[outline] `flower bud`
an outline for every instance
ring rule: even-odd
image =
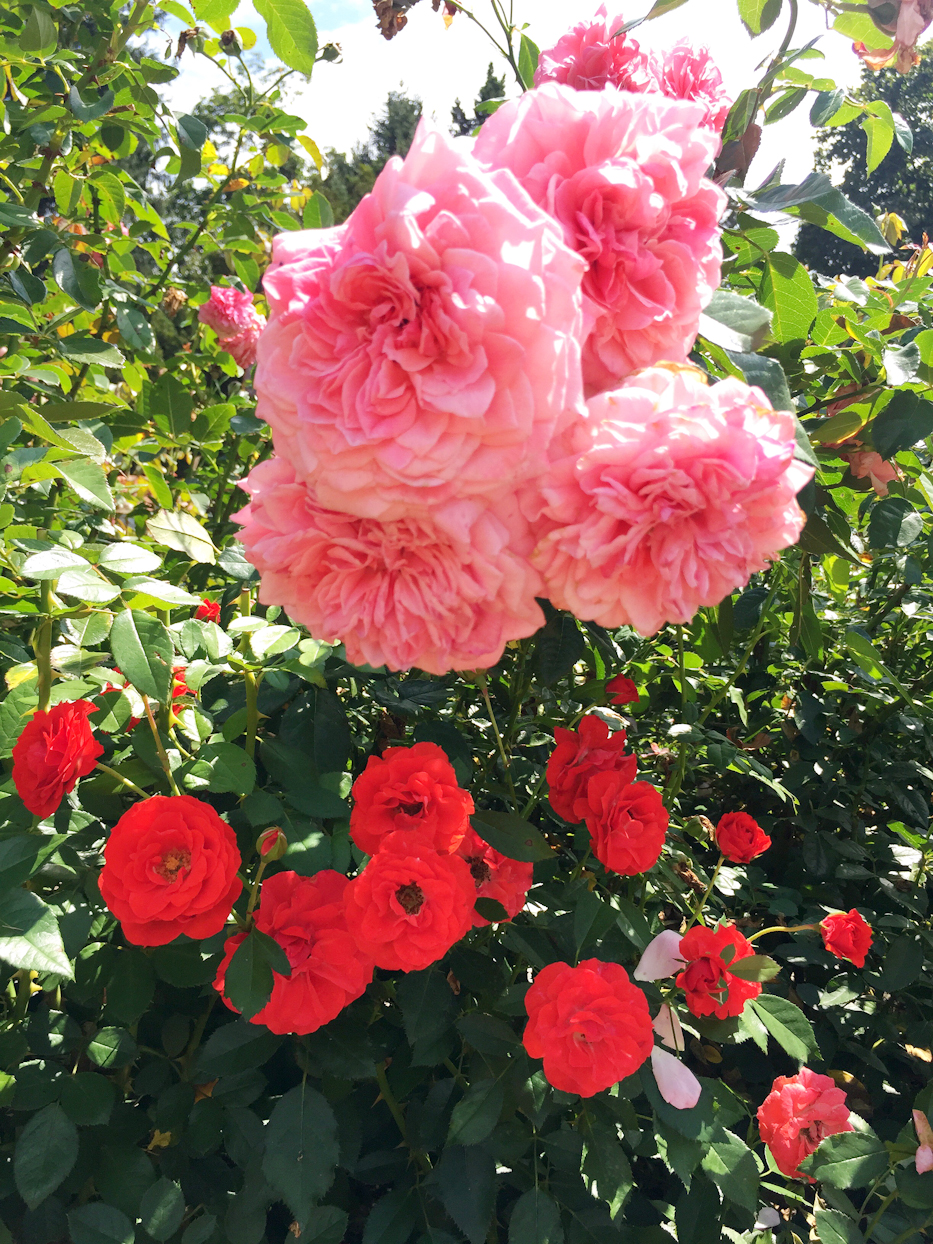
[[[266,830],[257,838],[256,847],[263,861],[271,863],[280,860],[284,855],[288,847],[287,839],[281,828],[274,826]]]

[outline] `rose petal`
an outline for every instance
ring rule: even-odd
[[[683,969],[685,963],[679,952],[681,935],[674,930],[664,930],[656,936],[644,951],[633,974],[634,979],[641,981],[652,981],[671,976]]]
[[[678,1016],[668,1004],[663,1004],[653,1023],[654,1030],[661,1039],[662,1043],[677,1051],[683,1051],[685,1047],[684,1033]]]
[[[690,1109],[696,1106],[701,1094],[702,1086],[697,1078],[677,1057],[656,1046],[651,1055],[652,1066],[659,1090],[664,1100],[679,1110]]]

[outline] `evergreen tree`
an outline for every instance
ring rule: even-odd
[[[489,114],[481,109],[481,105],[489,101],[502,98],[505,93],[505,77],[495,77],[493,63],[489,62],[486,79],[474,103],[474,116],[470,118],[466,116],[458,97],[451,111],[452,123],[452,133],[456,136],[466,136],[472,134],[475,129],[483,124]]]

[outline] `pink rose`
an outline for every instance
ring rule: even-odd
[[[874,451],[864,451],[850,450],[841,455],[848,460],[850,474],[857,479],[869,478],[872,486],[877,495],[883,497],[888,495],[888,483],[901,479],[895,463],[882,459],[881,455]]]
[[[583,285],[585,326],[583,377],[588,395],[609,389],[634,371],[663,360],[684,361],[695,340],[700,315],[720,282],[721,248],[718,222],[726,201],[723,192],[703,177],[719,147],[718,135],[702,127],[704,106],[654,95],[638,97],[609,88],[599,92],[579,92],[552,82],[503,106],[484,124],[473,149],[491,167],[510,169],[534,199],[563,225],[565,239],[588,263]]]
[[[199,321],[213,329],[223,347],[240,367],[246,369],[255,362],[257,345],[260,334],[266,323],[265,318],[253,307],[253,294],[230,288],[212,286],[210,299],[198,308]]]
[[[547,82],[557,82],[581,90],[598,91],[609,85],[625,90],[639,93],[659,90],[651,57],[640,50],[638,42],[625,33],[618,33],[626,20],[621,16],[610,19],[603,3],[592,19],[584,19],[564,35],[555,46],[541,52],[534,78],[536,88]]]
[[[765,567],[776,553],[796,541],[805,521],[795,497],[814,471],[794,458],[794,424],[790,414],[773,410],[764,392],[731,378],[709,387],[699,371],[657,369],[633,377],[616,391],[590,400],[588,425],[581,432],[581,453],[558,464],[544,486],[544,534],[532,559],[543,574],[551,601],[582,619],[613,627],[628,624],[649,635],[668,622],[688,623],[699,607],[715,605]]]
[[[700,124],[721,134],[731,107],[731,100],[725,90],[720,72],[707,48],[694,48],[687,40],[682,40],[663,55],[659,78],[661,92],[669,98],[694,101],[703,105],[704,115]]]
[[[314,636],[327,640],[343,640],[352,663],[404,669],[414,666],[438,675],[453,669],[486,668],[500,659],[507,640],[531,636],[545,621],[534,597],[542,595],[541,581],[527,559],[529,536],[516,507],[503,503],[495,512],[466,501],[438,511],[434,519],[410,518],[381,522],[323,508],[308,485],[296,480],[293,466],[283,458],[274,458],[256,467],[246,484],[252,502],[237,516],[247,557],[261,572],[260,600],[284,606],[292,619],[305,624]]]
[[[916,50],[916,45],[920,37],[933,21],[933,0],[901,0],[895,22],[880,19],[877,12],[872,13],[873,19],[880,28],[895,36],[894,45],[888,49],[868,49],[864,43],[853,43],[853,49],[872,71],[894,65],[899,73],[906,74],[919,63],[920,58]],[[881,0],[869,0],[869,8],[876,11],[882,7]]]
[[[508,172],[485,170],[463,145],[421,123],[407,158],[391,160],[343,228],[289,235],[274,251],[274,264],[263,281],[273,314],[260,342],[256,384],[259,414],[270,422],[276,447],[314,491],[319,506],[386,521],[431,514],[437,507],[462,498],[500,499],[545,468],[550,437],[580,408],[581,260],[563,244],[560,230]]]

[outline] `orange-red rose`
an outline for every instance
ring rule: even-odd
[[[143,947],[162,945],[182,934],[200,940],[220,932],[243,885],[237,876],[241,860],[233,831],[209,805],[188,795],[155,796],[133,805],[114,826],[104,851],[105,863],[99,879],[100,892],[110,910],[120,922],[127,940]]]
[[[476,889],[468,864],[457,855],[442,855],[428,847],[420,855],[406,833],[389,835],[376,855],[347,887],[344,900],[348,927],[363,952],[370,955],[378,967],[408,971],[424,969],[443,956],[472,926]]]
[[[830,914],[819,924],[825,948],[837,957],[850,960],[855,966],[862,968],[873,940],[872,928],[854,908],[847,913]]]
[[[470,828],[456,852],[467,863],[475,886],[476,898],[484,897],[496,900],[504,907],[510,919],[523,909],[533,878],[533,864],[513,860],[503,855],[487,844]],[[476,926],[486,926],[489,922],[474,910],[472,923]]]
[[[432,742],[421,742],[409,747],[388,748],[381,757],[371,756],[364,771],[352,786],[355,805],[351,814],[350,833],[357,847],[373,856],[389,833],[401,833],[419,849],[427,847],[444,852],[455,851],[465,835],[474,806],[470,794],[459,787],[455,772],[443,750]]]
[[[545,1077],[557,1089],[589,1097],[634,1073],[650,1055],[655,1040],[646,997],[630,980],[623,966],[590,958],[573,967],[563,962],[550,964],[539,972],[524,999],[529,1018],[522,1040],[530,1057],[542,1059]]]
[[[760,995],[762,987],[759,982],[747,981],[733,974],[730,969],[733,964],[755,953],[753,947],[733,924],[724,924],[715,929],[695,925],[680,941],[679,953],[686,966],[676,979],[677,985],[685,990],[688,1008],[696,1016],[713,1015],[720,1019],[741,1015],[747,1001]]]
[[[733,863],[748,863],[771,847],[771,839],[749,814],[742,812],[726,813],[718,822],[715,833],[716,841],[722,854]]]
[[[843,1092],[830,1077],[803,1067],[796,1076],[775,1078],[771,1091],[757,1111],[761,1137],[773,1156],[778,1167],[784,1175],[814,1181],[799,1170],[800,1163],[813,1152],[826,1136],[853,1130]]]
[[[74,789],[79,778],[88,775],[94,768],[105,749],[94,739],[87,717],[97,709],[87,699],[58,703],[48,711],[38,711],[26,725],[13,748],[13,781],[26,809],[43,819],[57,810],[64,795]]]
[[[194,614],[195,619],[217,623],[220,619],[221,607],[219,602],[214,601],[204,598]]]
[[[625,775],[623,785],[634,780],[637,765],[636,758],[625,752],[626,734],[621,730],[611,734],[605,722],[595,715],[583,716],[577,731],[555,728],[556,746],[549,759],[546,773],[549,790],[549,800],[555,812],[569,823],[580,823],[587,813],[587,790],[590,779],[600,773],[615,772]]]
[[[606,683],[605,689],[609,697],[609,703],[620,706],[639,702],[639,696],[635,682],[621,674]]]
[[[658,861],[670,819],[658,790],[647,782],[630,783],[624,772],[602,772],[591,778],[587,790],[585,821],[591,835],[594,855],[610,870],[623,875],[632,876],[645,872]]]
[[[349,880],[337,871],[325,870],[312,877],[303,877],[291,871],[277,873],[263,882],[259,907],[255,914],[256,927],[281,945],[292,969],[289,978],[273,971],[274,983],[269,1002],[251,1020],[277,1033],[309,1034],[336,1017],[344,1007],[362,995],[374,974],[373,960],[362,952],[346,927],[343,898]],[[213,985],[223,997],[225,977],[231,958],[247,934],[240,932],[227,940],[223,959]],[[234,1010],[228,999],[223,1000]]]

